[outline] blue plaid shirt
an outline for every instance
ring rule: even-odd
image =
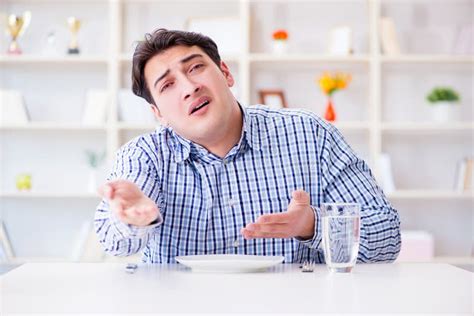
[[[357,202],[361,204],[361,232],[358,262],[392,261],[396,259],[401,246],[398,213],[390,204],[376,183],[366,163],[356,155],[336,128],[308,111],[292,109],[273,110],[263,106],[243,108],[243,129],[241,139],[224,158],[220,158],[204,148],[181,137],[169,128],[161,128],[154,132],[137,137],[126,144],[118,151],[116,161],[109,179],[127,179],[136,183],[147,196],[157,203],[161,216],[156,224],[144,227],[136,227],[119,221],[109,209],[108,201],[102,200],[95,213],[95,229],[106,252],[118,256],[127,256],[143,251],[143,261],[150,263],[175,263],[175,256],[195,254],[232,254],[283,255],[287,263],[311,260],[323,263],[320,205],[325,202]],[[315,213],[315,233],[311,240],[300,240],[296,238],[280,238],[243,240],[239,230],[263,214],[285,212],[291,199],[292,191],[302,189],[310,194],[311,204]]]

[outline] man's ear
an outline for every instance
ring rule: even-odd
[[[221,61],[220,68],[227,82],[227,84],[230,88],[231,87],[233,86],[235,82],[233,77],[228,67],[225,63],[226,62]]]
[[[159,123],[163,126],[167,127],[168,125],[168,123],[164,117],[162,116],[160,111],[156,105],[152,104],[150,104],[151,109],[155,117]]]

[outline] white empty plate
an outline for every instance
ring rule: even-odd
[[[246,255],[224,254],[218,254],[216,255],[199,255],[179,256],[174,258],[180,263],[188,267],[197,272],[225,272],[229,273],[246,272],[252,272],[263,271],[284,261],[284,256],[268,256]]]

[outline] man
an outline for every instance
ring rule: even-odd
[[[235,99],[230,90],[235,81],[226,64],[220,60],[216,44],[209,38],[200,34],[159,29],[138,44],[134,54],[132,76],[134,93],[150,103],[152,111],[163,127],[158,131],[140,136],[127,143],[119,150],[109,182],[100,189],[103,200],[96,211],[95,226],[98,236],[106,251],[117,256],[128,256],[143,250],[143,261],[151,263],[173,263],[178,255],[201,254],[230,254],[283,255],[286,263],[310,260],[323,263],[320,205],[324,202],[357,202],[361,204],[361,236],[358,260],[362,262],[394,261],[400,250],[399,217],[376,184],[366,163],[357,157],[337,129],[310,112],[299,110],[272,110],[264,106],[242,107]]]

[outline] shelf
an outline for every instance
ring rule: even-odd
[[[119,124],[118,122],[118,127],[120,130],[127,131],[151,131],[156,130],[156,129],[159,125],[158,123],[155,125],[148,123],[136,123],[120,122]]]
[[[227,63],[229,62],[236,63],[240,61],[240,56],[238,55],[221,55],[221,60],[222,60]],[[124,53],[120,55],[119,60],[124,63],[132,63],[133,53]]]
[[[441,263],[455,264],[464,265],[474,264],[474,257],[468,257],[470,256],[464,257],[453,257],[449,256],[443,257],[439,256],[441,257],[435,257],[432,261],[432,262]]]
[[[410,132],[408,133],[417,132],[470,132],[474,131],[474,122],[453,122],[447,123],[425,122],[385,122],[387,123],[382,123],[381,128],[383,132]]]
[[[332,123],[334,126],[340,130],[349,131],[364,131],[368,132],[370,130],[370,126],[369,123],[365,122],[354,122],[348,121],[346,122],[338,122]]]
[[[249,61],[254,62],[309,62],[332,63],[368,63],[370,59],[368,55],[356,55],[342,56],[332,55],[310,54],[289,54],[285,55],[267,54],[249,54]]]
[[[106,57],[81,55],[75,56],[52,56],[30,55],[22,55],[16,56],[4,55],[0,55],[0,63],[7,64],[13,64],[36,63],[40,64],[45,63],[90,63],[94,64],[97,63],[101,63],[106,64],[108,60]]]
[[[474,199],[474,192],[470,191],[462,192],[458,192],[450,190],[398,190],[391,193],[388,193],[387,196],[390,199],[436,199],[457,199],[461,200],[466,199]]]
[[[441,63],[445,64],[450,63],[459,64],[457,63],[466,64],[464,63],[470,64],[474,63],[474,56],[440,55],[402,55],[398,56],[381,56],[381,61],[384,63],[434,63],[432,64]]]
[[[101,199],[98,195],[94,193],[59,193],[37,192],[4,192],[0,194],[0,198],[21,199],[43,199],[41,198],[48,199]]]
[[[88,126],[73,122],[67,124],[63,122],[32,122],[27,124],[15,125],[0,125],[0,130],[30,130],[34,131],[41,130],[50,131],[48,130],[55,131],[106,131],[106,126]]]
[[[369,123],[365,122],[353,122],[347,121],[349,122],[337,122],[332,124],[338,128],[338,129],[348,131],[366,131],[368,132],[370,128]],[[151,131],[156,129],[160,124],[154,125],[147,123],[128,123],[122,122],[117,125],[120,130],[141,131]]]
[[[7,263],[10,264],[23,264],[32,262],[41,263],[50,263],[67,262],[71,262],[71,259],[58,257],[12,257],[14,258],[9,258]]]

